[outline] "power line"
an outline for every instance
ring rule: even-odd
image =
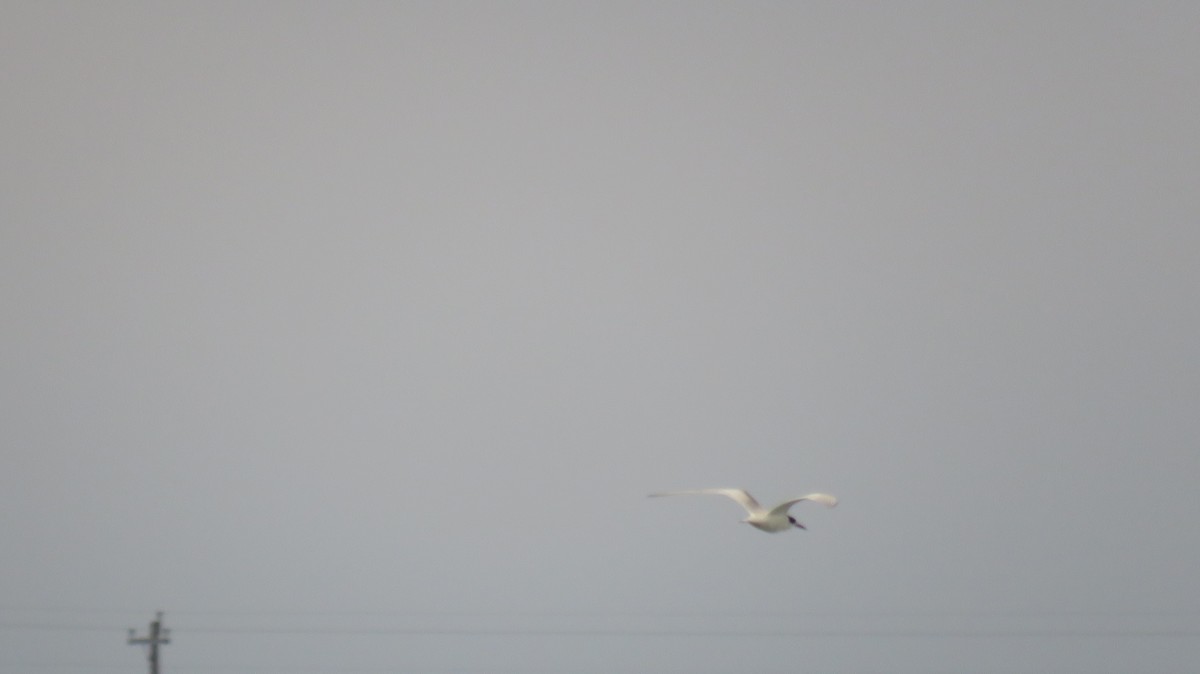
[[[632,669],[600,669],[545,667],[536,668],[478,667],[434,667],[405,665],[355,666],[345,667],[338,665],[284,665],[265,663],[253,664],[173,665],[173,669],[181,671],[210,672],[291,672],[307,674],[374,674],[393,673],[400,670],[421,674],[607,674],[626,672],[642,672],[642,668]],[[81,662],[58,663],[48,662],[12,662],[0,661],[0,670],[11,668],[54,670],[82,669],[91,671],[127,669],[127,665]],[[1139,670],[1140,674],[1190,674],[1193,670],[1169,669],[1165,670]],[[705,670],[688,669],[656,670],[665,674],[706,674]],[[988,669],[989,674],[1021,674],[1029,670],[998,670]],[[757,670],[762,674],[791,674],[792,669]],[[870,674],[869,670],[856,669],[843,672],[836,670],[832,674]],[[723,674],[726,670],[712,670],[709,674]],[[961,670],[948,670],[945,674]]]
[[[186,630],[193,634],[329,636],[411,636],[548,637],[681,637],[764,638],[885,638],[1135,638],[1177,638],[1200,637],[1200,629],[1049,629],[983,630],[862,629],[737,630],[721,629],[626,629],[584,628],[574,629],[552,628],[456,628],[449,627],[369,628],[213,628],[197,627]]]
[[[974,610],[966,609],[842,610],[782,611],[692,610],[494,610],[400,610],[348,609],[323,610],[295,608],[265,609],[218,609],[171,609],[174,616],[250,617],[255,616],[354,617],[465,618],[512,617],[535,618],[697,618],[718,617],[725,619],[834,617],[845,618],[931,618],[945,617],[1020,618],[1092,617],[1105,618],[1146,618],[1151,617],[1200,618],[1200,609],[1163,610],[1015,609]],[[0,613],[103,614],[127,616],[142,614],[141,610],[114,608],[57,606],[0,606]]]
[[[50,631],[81,631],[104,632],[119,632],[121,628],[110,625],[55,624],[43,623],[20,622],[0,621],[0,629],[25,630]]]
[[[251,635],[348,637],[359,636],[468,637],[643,637],[676,638],[698,637],[727,638],[954,638],[972,639],[1003,638],[1021,639],[1038,638],[1200,638],[1200,628],[1132,629],[965,629],[957,630],[935,629],[784,629],[755,630],[751,629],[623,628],[475,628],[453,627],[212,627],[198,626],[184,629],[188,635]],[[116,632],[118,627],[93,625],[0,622],[0,629],[14,630]],[[158,636],[129,637],[128,644],[150,646],[149,658],[157,656],[157,645],[169,644],[169,630],[162,630]]]

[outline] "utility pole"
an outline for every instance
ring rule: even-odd
[[[135,629],[129,628],[128,645],[148,645],[149,674],[159,674],[159,660],[158,645],[169,643],[169,630],[161,628],[163,612],[159,610],[156,614],[155,620],[149,624],[148,637],[135,637]]]

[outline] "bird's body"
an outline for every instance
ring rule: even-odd
[[[695,494],[723,495],[739,503],[748,512],[748,517],[742,521],[763,531],[771,533],[778,533],[794,527],[802,529],[807,528],[788,514],[790,507],[801,501],[813,501],[830,508],[837,505],[837,497],[822,493],[814,493],[787,500],[769,509],[765,508],[745,490],[734,488],[714,488],[712,489],[685,490],[655,493],[648,496],[655,497]]]

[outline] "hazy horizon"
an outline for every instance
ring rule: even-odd
[[[3,72],[0,303],[5,317],[0,394],[0,674],[145,669],[144,655],[124,640],[165,610],[164,671],[687,672],[1162,674],[1190,671],[1200,659],[1200,543],[1195,532],[1200,424],[1200,5],[1181,3],[738,3],[8,2],[0,12]],[[766,503],[821,490],[841,499],[837,509],[795,506],[809,530],[769,535],[743,524],[739,506],[721,497],[646,499],[651,491],[742,486]]]

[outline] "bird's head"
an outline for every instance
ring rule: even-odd
[[[806,531],[806,527],[792,516],[788,516],[788,521],[795,527]]]

